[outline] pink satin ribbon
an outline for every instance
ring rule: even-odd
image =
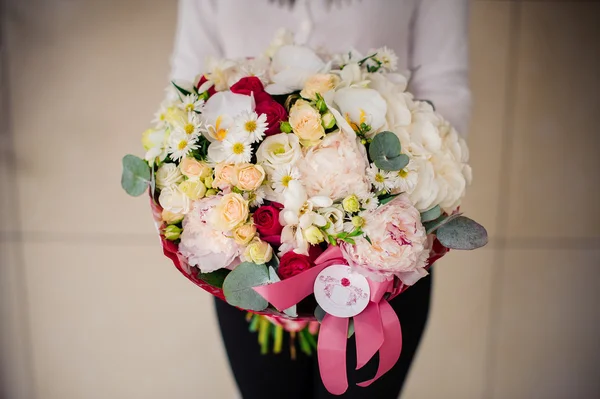
[[[376,375],[372,379],[356,384],[362,387],[368,386],[392,368],[399,358],[402,346],[402,337],[400,323],[395,312],[384,297],[384,293],[393,291],[392,281],[375,282],[369,281],[371,294],[369,303],[365,310],[354,317],[354,324],[357,352],[357,369],[362,368],[378,351],[380,360]],[[346,347],[349,318],[341,318],[326,314],[321,324],[317,348],[320,373],[324,385],[329,392],[336,395],[342,395],[349,387],[346,370]],[[347,264],[338,247],[330,247],[316,259],[314,267],[302,273],[277,283],[257,287],[253,289],[279,310],[287,309],[313,293],[314,282],[319,273],[327,267],[336,264]]]

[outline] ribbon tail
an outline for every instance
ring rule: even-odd
[[[378,302],[370,302],[364,311],[358,315],[354,317],[354,324],[356,341],[357,359],[357,370],[363,367],[377,352],[382,346],[384,342],[384,333],[380,311]]]
[[[380,358],[377,372],[374,378],[357,384],[358,386],[367,387],[391,369],[399,359],[402,348],[402,335],[400,322],[395,312],[391,306],[387,301],[382,300],[379,305],[384,334],[384,341],[379,351]]]
[[[340,318],[326,314],[321,324],[319,334],[317,351],[318,353],[318,360],[321,378],[325,387],[331,394],[340,395],[347,391],[348,385],[346,366],[346,351],[347,335],[349,320],[348,318]]]

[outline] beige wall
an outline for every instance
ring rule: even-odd
[[[130,199],[119,189],[120,159],[127,152],[139,152],[139,136],[163,94],[175,20],[175,1],[141,1],[11,0],[3,19],[8,58],[1,69],[9,84],[8,106],[2,114],[0,186],[0,250],[3,257],[0,272],[0,397],[45,399],[234,398],[235,388],[221,346],[209,296],[183,279],[161,255],[144,199]],[[452,253],[437,265],[433,308],[429,326],[405,392],[405,398],[492,399],[600,398],[600,311],[600,224],[598,174],[600,169],[598,119],[600,5],[589,1],[474,1],[472,9],[472,82],[476,103],[470,139],[475,180],[464,210],[487,226],[492,240],[486,248],[473,253]]]

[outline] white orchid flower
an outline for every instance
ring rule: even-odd
[[[271,67],[271,79],[273,83],[267,86],[265,90],[270,94],[275,95],[288,94],[294,91],[302,89],[307,79],[311,76],[317,73],[327,73],[331,67],[331,63],[326,63],[311,49],[307,47],[295,45],[285,45],[280,47],[273,57]]]
[[[280,215],[280,222],[284,227],[281,238],[283,242],[295,242],[296,252],[303,254],[308,254],[309,245],[304,235],[304,230],[314,225],[320,227],[327,225],[327,219],[322,215],[316,212],[314,209],[330,207],[333,203],[331,198],[324,196],[315,196],[309,198],[304,187],[299,181],[294,180],[289,182],[288,187],[283,195],[284,199],[284,208]]]

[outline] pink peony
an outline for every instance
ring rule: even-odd
[[[365,148],[357,140],[354,132],[341,132],[328,134],[320,143],[306,150],[303,157],[298,161],[297,165],[302,175],[302,181],[309,197],[320,196],[326,196],[335,201],[340,200],[351,194],[361,195],[370,192],[370,184],[366,175],[367,159]]]
[[[363,230],[371,243],[364,237],[360,237],[355,240],[356,244],[352,245],[344,242],[341,246],[343,256],[356,271],[376,280],[380,280],[395,276],[399,277],[405,284],[412,285],[422,277],[427,275],[426,267],[429,254],[430,244],[425,229],[420,220],[420,213],[412,204],[406,195],[400,195],[389,203],[372,211],[363,212],[362,216],[365,222]]]
[[[194,202],[193,209],[188,213],[183,221],[183,231],[180,237],[179,251],[188,261],[191,266],[196,266],[204,273],[211,272],[223,268],[227,268],[239,262],[238,256],[240,255],[241,249],[231,237],[233,235],[229,232],[223,232],[216,229],[209,223],[210,212],[221,202],[222,195],[210,197]]]

